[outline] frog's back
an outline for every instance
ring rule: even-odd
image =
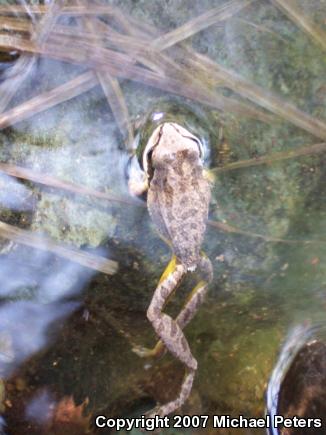
[[[196,154],[188,149],[177,153],[174,158],[157,167],[149,188],[147,201],[149,212],[158,229],[162,236],[170,241],[175,255],[190,270],[194,270],[199,261],[200,250],[206,227],[210,197],[210,186],[204,175],[202,165]]]

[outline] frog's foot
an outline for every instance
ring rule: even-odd
[[[195,375],[195,370],[188,370],[188,371],[184,378],[179,395],[176,399],[165,404],[160,406],[156,407],[147,413],[146,414],[146,418],[154,418],[156,415],[162,417],[174,412],[184,404],[188,398],[192,389],[192,386]]]
[[[153,349],[152,347],[152,349],[140,346],[133,346],[132,351],[142,358],[159,358],[163,356],[166,352],[166,350],[164,345],[160,340]]]
[[[147,348],[139,345],[136,345],[132,347],[132,352],[133,352],[139,356],[141,358],[148,358],[152,357],[152,349]]]
[[[157,405],[159,406],[157,406],[144,414],[145,418],[155,418],[155,416],[159,416],[162,417],[163,415],[161,413],[161,406]]]
[[[216,182],[216,178],[217,178],[215,173],[214,170],[206,169],[204,169],[203,174],[204,174],[204,178],[212,185],[214,185]]]

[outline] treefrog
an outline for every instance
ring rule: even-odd
[[[201,250],[208,214],[211,189],[211,183],[203,167],[204,151],[202,142],[183,126],[175,122],[163,122],[155,128],[142,151],[140,163],[144,172],[144,178],[140,183],[130,179],[129,186],[131,191],[138,194],[147,190],[147,209],[160,235],[171,246],[172,258],[160,279],[147,311],[147,316],[159,338],[158,342],[152,350],[139,347],[132,349],[140,356],[160,356],[166,349],[186,366],[185,376],[178,395],[175,399],[154,409],[147,415],[152,416],[157,415],[164,416],[176,410],[185,403],[190,394],[197,366],[197,362],[191,351],[183,330],[193,317],[203,301],[213,275],[211,262]],[[165,306],[186,273],[197,271],[201,279],[190,294],[178,316],[174,319],[164,312]]]

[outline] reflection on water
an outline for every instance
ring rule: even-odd
[[[42,305],[28,301],[20,301],[15,303],[4,304],[0,310],[1,317],[0,326],[2,333],[0,337],[1,349],[1,372],[3,376],[8,376],[20,363],[33,354],[44,347],[47,342],[46,332],[51,323],[57,321],[71,313],[74,308],[76,308],[76,304],[50,304]]]
[[[309,419],[312,419],[306,430],[314,430],[310,428],[316,428],[314,432],[323,433],[321,421],[326,412],[325,388],[326,384],[326,358],[325,325],[319,325],[314,327],[301,326],[294,329],[288,337],[284,345],[277,364],[274,370],[270,380],[267,392],[267,412],[274,422],[275,416],[283,416],[286,418],[293,418],[294,416],[305,419],[308,425]],[[271,428],[270,434],[282,434],[289,435],[298,433],[298,428],[285,428],[279,425],[279,429]]]
[[[146,317],[146,310],[160,275],[170,258],[168,249],[156,234],[145,207],[128,195],[125,175],[134,133],[142,123],[144,115],[174,94],[174,101],[185,103],[205,114],[217,140],[212,144],[211,163],[215,176],[210,216],[204,247],[214,266],[214,278],[208,299],[185,332],[200,366],[192,394],[182,412],[191,414],[263,416],[265,406],[264,397],[268,380],[273,372],[267,396],[270,410],[288,367],[299,350],[310,338],[310,330],[301,329],[288,340],[279,359],[278,352],[292,325],[324,322],[326,301],[325,284],[325,168],[326,108],[324,47],[325,4],[322,0],[287,2],[265,0],[260,2],[210,0],[137,2],[126,0],[93,1],[92,10],[82,0],[74,2],[37,2],[6,1],[0,4],[0,431],[10,434],[86,433],[97,413],[109,416],[135,416],[176,396],[184,370],[169,354],[157,362],[141,360],[130,350],[136,345],[151,346],[156,341]],[[180,288],[168,308],[175,315],[193,284],[190,278]],[[103,257],[119,264],[119,271],[110,263],[103,273]],[[87,268],[76,261],[76,253],[87,257]],[[46,249],[49,237],[56,249]]]

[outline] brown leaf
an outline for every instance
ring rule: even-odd
[[[50,433],[54,435],[66,435],[81,435],[90,433],[90,426],[91,414],[85,414],[85,409],[88,403],[87,397],[81,405],[76,405],[72,396],[65,396],[56,405],[53,410],[52,417],[49,421],[46,426],[47,433]]]

